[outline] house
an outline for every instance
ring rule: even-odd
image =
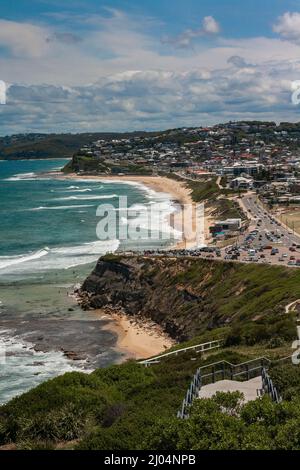
[[[228,220],[220,221],[216,221],[213,226],[210,227],[210,231],[213,235],[217,235],[218,233],[235,232],[240,230],[242,226],[242,220],[240,219],[226,219]]]
[[[253,187],[253,180],[252,178],[238,177],[234,179],[233,179],[230,184],[230,187],[235,190],[245,190],[252,189]]]

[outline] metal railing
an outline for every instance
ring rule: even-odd
[[[261,374],[262,369],[267,367],[271,364],[271,360],[265,357],[262,357],[244,362],[236,365],[231,363],[227,361],[221,361],[204,366],[201,367],[202,385],[206,385],[212,383],[214,383],[220,380],[249,380]]]
[[[202,384],[201,369],[199,368],[194,376],[189,388],[184,399],[182,403],[181,409],[179,410],[177,414],[177,418],[184,419],[188,419],[189,417],[189,408],[192,406],[194,399],[198,397],[202,386]]]
[[[223,345],[224,341],[223,339],[219,339],[221,340],[216,340],[184,348],[175,350],[170,352],[141,361],[140,360],[140,364],[142,364],[146,366],[150,366],[152,364],[156,364],[160,362],[160,360],[171,356],[180,354],[195,350],[196,353],[202,353],[213,350],[219,348]]]
[[[176,416],[181,419],[187,419],[189,416],[189,411],[195,399],[199,397],[199,393],[202,386],[222,380],[228,379],[231,380],[248,380],[263,375],[263,371],[265,371],[266,382],[265,383],[265,389],[263,385],[264,393],[273,393],[273,397],[275,392],[278,397],[278,391],[274,392],[275,386],[270,384],[271,380],[266,372],[266,368],[271,364],[270,360],[264,357],[261,357],[256,359],[235,365],[227,361],[222,361],[206,365],[198,368],[187,391],[181,407]]]
[[[281,403],[282,399],[279,394],[276,387],[274,385],[272,380],[268,374],[265,368],[262,371],[262,389],[264,394],[268,394],[272,400],[273,401],[277,403]]]

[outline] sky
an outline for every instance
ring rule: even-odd
[[[294,82],[300,79],[300,0],[251,0],[247,2],[235,0],[66,0],[0,0],[0,99],[1,103],[1,80],[6,86],[6,103],[0,105],[0,135],[33,132],[68,132],[158,130],[178,127],[210,125],[231,120],[254,119],[281,121],[300,121],[300,105],[293,104],[291,99]]]

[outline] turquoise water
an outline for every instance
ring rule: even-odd
[[[142,220],[141,229],[142,239],[119,241],[117,232],[115,239],[104,241],[97,239],[96,228],[100,218],[95,214],[100,203],[110,204],[115,208],[117,219],[124,226],[130,226],[131,220],[119,215],[119,196],[128,196],[128,205],[138,209],[141,204],[155,208],[166,214],[172,212],[172,202],[168,195],[156,193],[142,185],[116,182],[104,182],[85,179],[75,180],[50,177],[47,172],[59,170],[66,162],[65,160],[27,161],[10,162],[0,161],[0,382],[0,403],[5,402],[14,396],[49,378],[70,370],[88,370],[124,360],[122,356],[116,349],[116,335],[105,328],[107,320],[97,318],[91,313],[82,312],[71,295],[75,284],[82,282],[102,254],[123,249],[143,249],[168,245],[171,241],[147,238],[148,232],[147,220]],[[167,231],[169,227],[161,226],[155,212],[150,222],[153,233]],[[61,350],[73,350],[83,355],[83,359],[75,362],[68,360]]]
[[[127,196],[129,206],[136,204],[146,204],[165,201],[167,211],[170,205],[165,195],[158,195],[141,186],[116,183],[102,183],[89,180],[62,180],[39,175],[41,173],[61,168],[66,162],[58,159],[57,161],[36,161],[0,162],[0,279],[4,273],[5,277],[28,275],[45,270],[56,269],[63,269],[85,264],[96,260],[99,255],[108,251],[115,251],[120,245],[117,239],[106,241],[98,241],[95,229],[100,219],[95,214],[100,203],[108,203],[118,208],[119,196]],[[120,248],[130,248],[160,246],[164,244],[160,241],[139,240],[138,242],[125,241]]]

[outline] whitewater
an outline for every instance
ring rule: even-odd
[[[80,370],[87,372],[122,360],[122,353],[116,349],[116,335],[107,329],[106,323],[95,314],[81,311],[72,295],[75,284],[81,284],[92,270],[100,256],[120,250],[149,249],[166,246],[166,242],[159,239],[134,241],[114,239],[102,241],[97,238],[96,229],[98,223],[97,210],[99,204],[111,204],[119,217],[118,197],[125,195],[132,210],[127,217],[120,216],[120,224],[129,227],[136,222],[134,212],[144,205],[153,207],[152,228],[157,232],[172,233],[173,229],[166,222],[162,227],[158,212],[168,215],[174,211],[172,200],[168,195],[156,192],[139,183],[89,180],[83,177],[72,184],[66,179],[51,177],[49,173],[62,167],[67,161],[62,160],[2,162],[0,168],[0,361],[0,404],[50,378],[63,373]],[[149,227],[147,217],[141,214],[139,223],[146,235]],[[71,361],[64,352],[72,350],[79,354],[82,360]],[[3,352],[7,353],[3,363]]]

